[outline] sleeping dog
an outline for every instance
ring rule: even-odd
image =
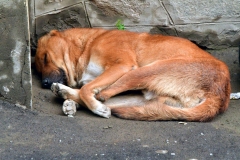
[[[139,120],[174,120],[197,121],[209,121],[218,114],[223,112],[228,108],[230,91],[230,79],[228,67],[222,62],[200,48],[188,40],[177,37],[158,35],[152,35],[145,33],[137,33],[126,31],[97,29],[77,28],[61,31],[54,30],[39,39],[35,60],[36,68],[42,75],[42,80],[43,86],[50,87],[55,94],[67,100],[67,105],[73,105],[80,104],[85,106],[94,113],[100,116],[108,118],[113,114],[121,118]],[[142,90],[145,100],[138,104],[131,105],[126,104],[122,106],[107,106],[103,102],[114,96],[128,90]]]

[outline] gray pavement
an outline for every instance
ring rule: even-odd
[[[205,123],[201,123],[189,122],[183,125],[177,121],[157,122],[149,122],[124,120],[113,117],[106,119],[98,117],[87,111],[83,111],[73,118],[65,117],[67,116],[45,114],[35,111],[25,110],[5,102],[0,101],[0,126],[1,130],[0,139],[0,156],[2,160],[15,159],[27,159],[25,160],[40,159],[114,159],[144,160],[165,159],[218,159],[235,160],[240,159],[240,142],[239,117],[238,107],[239,101],[231,101],[229,110],[224,114],[219,116],[211,122]],[[232,117],[237,116],[237,118]]]
[[[166,159],[189,160],[189,159],[208,160],[236,160],[240,159],[240,114],[239,109],[240,100],[231,100],[228,111],[220,115],[210,122],[202,123],[193,122],[181,123],[178,121],[156,121],[152,122],[124,120],[113,117],[107,119],[99,117],[84,109],[79,110],[74,118],[70,118],[62,114],[61,107],[63,100],[57,98],[48,90],[41,88],[39,79],[33,69],[33,109],[31,110],[22,108],[17,105],[10,104],[6,102],[0,101],[0,160],[28,160],[73,159],[108,159],[131,160],[145,160]],[[233,92],[240,92],[239,71],[237,67],[236,74],[233,72],[232,89]]]

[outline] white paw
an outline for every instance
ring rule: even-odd
[[[64,114],[70,116],[68,117],[73,117],[75,115],[76,111],[79,106],[79,104],[74,101],[70,99],[68,99],[64,101],[62,108]]]
[[[63,98],[63,99],[67,99],[68,97],[67,98],[68,94],[68,89],[70,88],[62,84],[58,83],[53,83],[51,87],[52,92],[57,96]]]
[[[106,118],[110,118],[111,116],[111,109],[108,107],[99,102],[95,110],[92,110],[92,112],[98,115]]]

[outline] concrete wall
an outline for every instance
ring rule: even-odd
[[[236,46],[240,43],[240,0],[201,0],[186,0],[182,1],[176,0],[114,0],[94,0],[90,1],[86,0],[35,0],[35,4],[33,6],[35,11],[32,15],[35,20],[33,29],[36,34],[36,38],[42,35],[52,29],[64,29],[74,27],[92,27],[115,28],[115,25],[118,19],[122,19],[127,30],[144,32],[157,33],[186,37],[201,46],[212,49],[219,49]]]
[[[30,47],[29,41],[28,12],[28,0],[7,0],[0,0],[0,46],[0,54],[1,52],[0,61],[0,99],[2,99],[16,104],[20,106],[25,105],[23,106],[31,107],[31,88],[30,55],[29,51]]]

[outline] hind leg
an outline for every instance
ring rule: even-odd
[[[102,101],[104,101],[108,99],[113,96],[125,91],[130,90],[137,90],[146,89],[147,93],[149,92],[149,88],[148,86],[156,77],[160,77],[162,73],[166,72],[166,65],[168,66],[170,62],[170,60],[165,60],[163,61],[157,61],[149,65],[130,71],[124,75],[111,85],[105,89],[101,91],[97,96],[96,94],[96,98]],[[143,94],[146,96],[148,96],[148,94]],[[155,97],[157,96],[153,94]]]
[[[113,115],[123,119],[140,120],[145,120],[149,121],[156,120],[165,120],[182,119],[179,113],[179,108],[178,107],[170,106],[167,104],[165,104],[167,98],[169,97],[160,97],[147,101],[146,101],[142,104],[137,104],[130,106],[125,106],[115,107],[111,109]]]
[[[146,66],[146,68],[139,68],[131,71],[127,73],[120,78],[114,83],[107,88],[103,90],[99,93],[96,96],[96,98],[102,101],[104,101],[108,99],[113,96],[125,91],[130,90],[139,90],[144,88],[144,83],[145,85],[149,78],[150,79],[151,79],[151,75],[146,76],[148,77],[143,77],[144,73],[149,71],[148,70]]]
[[[127,73],[120,78],[114,83],[107,88],[103,90],[97,95],[97,99],[102,101],[106,100],[111,97],[125,91],[130,90],[136,90],[145,89],[148,91],[154,92],[154,96],[165,96],[174,97],[179,100],[182,105],[186,107],[193,107],[204,99],[204,91],[200,87],[202,82],[211,82],[212,78],[209,74],[208,67],[204,67],[210,64],[205,62],[202,60],[182,59],[173,59],[167,60],[157,61],[149,65],[131,71]]]

